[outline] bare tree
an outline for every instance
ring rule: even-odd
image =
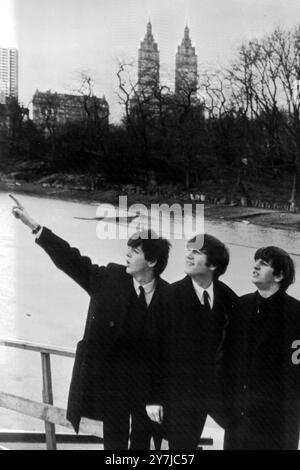
[[[271,140],[277,146],[281,145],[282,132],[278,132],[277,124],[280,123],[281,128],[288,136],[293,147],[289,153],[290,168],[292,168],[293,178],[290,202],[291,210],[295,209],[296,199],[297,178],[300,158],[300,142],[299,99],[295,99],[295,84],[299,83],[300,75],[300,66],[299,62],[300,48],[299,42],[300,36],[300,26],[291,31],[284,31],[278,28],[271,34],[260,40],[256,39],[241,47],[239,53],[239,57],[229,74],[232,87],[233,96],[239,99],[241,105],[250,120],[254,117],[264,120],[265,126]]]
[[[56,139],[59,126],[58,118],[59,116],[60,101],[58,93],[52,93],[50,89],[46,93],[42,93],[37,90],[33,98],[34,112],[34,120],[37,124],[37,126],[43,130],[44,134],[50,140],[51,156],[51,160],[55,159],[56,149]]]
[[[81,108],[81,121],[74,124],[80,127],[81,143],[81,147],[78,153],[81,154],[85,161],[85,167],[88,171],[91,183],[91,188],[95,187],[98,169],[104,166],[109,157],[108,143],[109,139],[109,106],[104,96],[101,98],[95,95],[95,81],[93,75],[89,70],[82,69],[77,71],[76,76],[76,84],[73,90],[78,96],[78,103]]]
[[[156,61],[147,60],[149,69],[146,75],[147,80],[137,80],[133,78],[133,74],[134,66],[133,62],[119,62],[117,74],[119,86],[118,95],[121,104],[124,108],[124,115],[123,122],[128,133],[130,133],[135,142],[137,157],[147,170],[151,164],[151,157],[153,157],[153,145],[158,133],[162,133],[166,138],[167,134],[165,115],[165,110],[167,105],[169,89],[168,87],[159,83],[158,65]]]

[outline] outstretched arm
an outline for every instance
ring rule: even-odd
[[[57,267],[69,276],[90,294],[95,283],[99,287],[106,269],[107,268],[93,264],[89,258],[81,255],[78,249],[72,247],[64,240],[53,233],[44,226],[36,239],[36,243],[43,248]],[[39,229],[40,225],[32,218],[21,204],[15,197],[10,195],[10,197],[14,200],[15,204],[12,210],[14,216],[19,219],[35,233]]]

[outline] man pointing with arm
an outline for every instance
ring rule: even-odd
[[[153,334],[153,314],[159,291],[168,283],[159,277],[167,265],[170,246],[169,241],[159,237],[150,230],[138,232],[129,239],[125,266],[111,263],[106,266],[98,266],[46,227],[41,227],[27,212],[15,197],[11,196],[15,203],[12,211],[15,217],[21,220],[36,236],[36,243],[43,248],[57,267],[68,275],[86,291],[90,297],[90,304],[83,339],[78,343],[68,401],[67,417],[78,433],[81,416],[103,421],[104,446],[106,450],[128,449],[128,441],[130,437],[130,449],[149,449],[153,427],[145,411],[146,397],[150,386],[153,361],[151,355],[151,338]],[[129,424],[131,417],[131,433]]]

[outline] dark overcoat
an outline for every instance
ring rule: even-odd
[[[93,264],[89,258],[81,255],[78,249],[70,247],[68,243],[44,227],[40,236],[36,241],[48,254],[56,266],[68,275],[84,289],[90,297],[90,301],[84,335],[82,340],[78,343],[69,394],[67,416],[77,433],[78,432],[81,416],[100,420],[105,418],[114,405],[115,399],[127,399],[124,387],[130,386],[123,381],[121,386],[117,378],[122,375],[122,370],[118,370],[114,357],[119,339],[123,332],[123,326],[134,292],[132,276],[126,273],[126,266],[111,264],[100,266]],[[151,373],[153,362],[151,355],[151,344],[153,333],[151,320],[159,290],[169,283],[158,277],[155,291],[147,313],[147,325],[145,326],[143,351],[137,351],[138,371],[137,389],[134,396],[135,401],[146,403],[146,395],[150,389]],[[135,364],[131,364],[134,370]]]
[[[165,428],[167,433],[172,420],[171,416],[180,407],[185,406],[200,407],[219,421],[219,413],[220,399],[216,380],[219,357],[222,353],[222,346],[224,338],[224,331],[227,324],[237,296],[229,287],[220,281],[214,282],[214,306],[211,312],[206,312],[196,294],[190,277],[187,276],[181,280],[163,289],[160,294],[160,302],[159,315],[156,328],[157,333],[156,342],[156,351],[152,352],[162,359],[155,361],[161,363],[160,374],[153,374],[152,389],[152,403],[163,404],[166,411]]]
[[[275,306],[257,331],[256,338],[251,337],[252,322],[255,315],[262,315],[257,308],[258,292],[240,297],[228,328],[224,347],[224,381],[228,421],[225,436],[225,449],[268,449],[297,449],[299,437],[300,419],[300,366],[294,359],[296,342],[300,340],[300,302],[283,291],[277,294]]]

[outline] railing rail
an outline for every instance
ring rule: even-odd
[[[72,349],[65,348],[37,343],[29,342],[21,340],[4,338],[0,338],[0,345],[8,347],[16,348],[20,349],[33,351],[47,354],[51,355],[55,355],[73,358],[75,357],[75,351]]]
[[[51,355],[54,355],[71,358],[75,358],[75,351],[70,349],[55,346],[29,342],[15,339],[0,338],[0,345],[40,353],[41,357],[42,373],[42,403],[37,402],[20,397],[0,392],[0,406],[43,420],[45,424],[46,445],[48,450],[57,450],[56,441],[55,424],[71,427],[70,423],[65,419],[65,411],[53,406],[53,393],[51,367]]]
[[[44,421],[45,425],[46,446],[48,450],[56,450],[56,436],[55,425],[62,426],[73,430],[71,423],[66,418],[66,410],[53,405],[53,395],[52,380],[50,356],[53,355],[71,358],[75,358],[75,351],[70,349],[49,345],[34,343],[16,339],[0,338],[0,346],[8,347],[40,353],[41,357],[42,373],[42,402],[39,402],[19,396],[0,391],[0,407],[8,409],[22,414],[28,416],[39,419]],[[97,421],[86,418],[82,418],[80,422],[80,433],[86,434],[91,437],[98,438],[99,442],[103,442],[103,435],[101,423]],[[201,438],[199,445],[213,445],[213,440],[210,438]]]
[[[73,429],[71,424],[66,418],[66,413],[65,409],[52,405],[39,402],[19,396],[0,391],[0,406],[9,410],[21,413],[25,415],[45,421],[51,424],[54,424],[65,427],[69,429]],[[102,430],[99,422],[86,418],[82,418],[80,424],[80,432],[89,435],[98,437],[102,439]]]

